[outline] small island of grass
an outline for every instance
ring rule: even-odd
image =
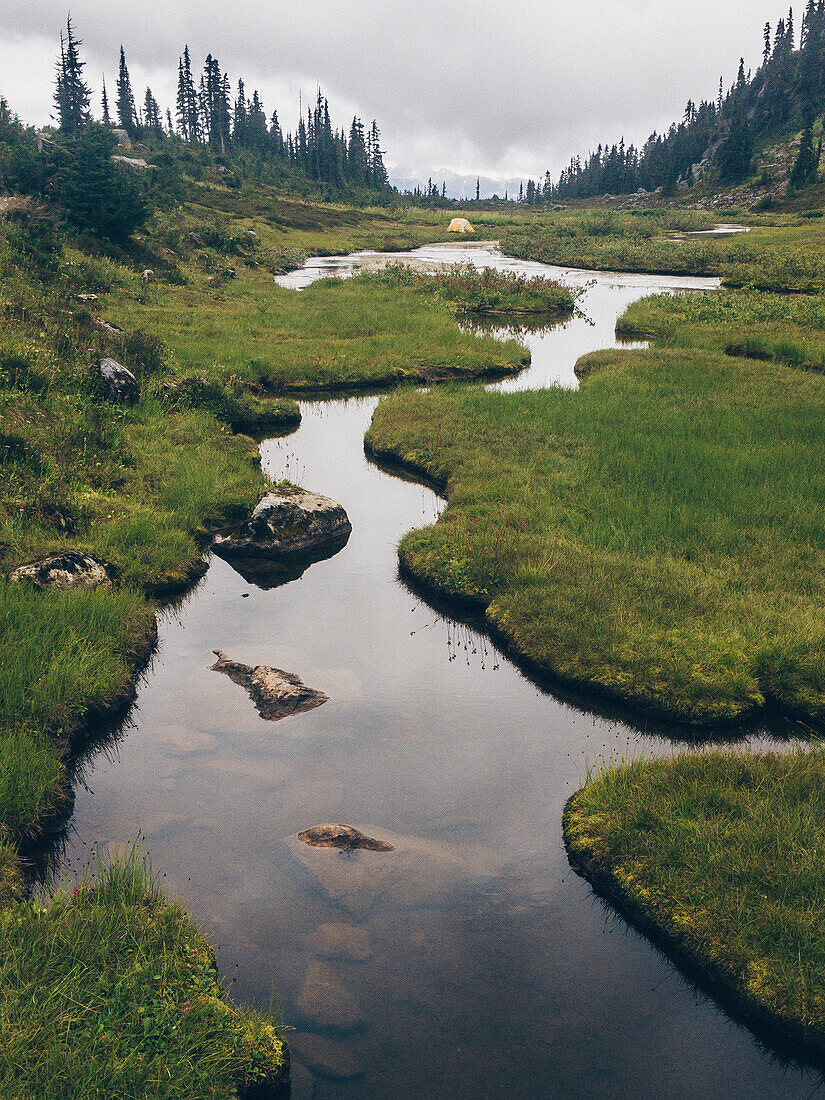
[[[572,865],[737,1014],[773,1043],[790,1042],[821,1059],[825,1054],[825,940],[825,753],[818,749],[785,755],[718,752],[680,755],[671,760],[641,761],[600,771],[568,801],[564,817],[565,840]]]

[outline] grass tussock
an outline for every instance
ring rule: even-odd
[[[638,762],[598,772],[569,800],[565,813],[565,838],[572,863],[622,906],[646,930],[706,978],[752,1020],[768,1024],[775,1039],[783,1033],[825,1056],[825,754],[818,749],[785,755],[724,753],[687,753],[671,760]]]
[[[0,669],[0,820],[7,833],[30,832],[58,806],[63,794],[61,753],[71,735],[95,713],[101,713],[130,698],[135,666],[154,634],[154,609],[134,590],[83,590],[58,594],[37,593],[26,586],[2,581],[0,585],[3,659]]]
[[[671,719],[702,724],[742,719],[767,706],[825,717],[825,590],[825,525],[817,502],[825,490],[820,455],[825,418],[825,386],[819,376],[679,348],[667,352],[602,352],[583,363],[590,375],[579,393],[560,390],[497,395],[477,388],[394,395],[378,405],[366,442],[373,452],[431,476],[449,488],[449,506],[435,525],[406,535],[400,546],[401,562],[416,578],[450,596],[483,606],[491,625],[521,657],[542,670]]]
[[[46,905],[23,900],[0,910],[0,980],[4,991],[0,1016],[0,1094],[11,1097],[62,1100],[71,1096],[199,1098],[241,1096],[268,1083],[271,1096],[288,1094],[288,1051],[272,1022],[232,1007],[218,982],[211,948],[180,908],[161,897],[147,864],[133,851],[121,858],[98,863],[97,875],[66,894],[59,893]]]
[[[510,271],[500,271],[493,268],[480,269],[471,264],[456,264],[429,274],[403,263],[394,263],[374,272],[364,272],[356,278],[372,286],[401,286],[412,287],[440,298],[453,305],[457,312],[467,314],[544,315],[572,313],[577,299],[584,292],[580,289],[572,290],[559,282],[539,276],[533,277]]]

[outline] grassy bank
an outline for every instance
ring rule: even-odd
[[[514,341],[505,342],[464,332],[458,327],[448,303],[428,286],[417,282],[404,285],[374,279],[320,280],[300,293],[278,286],[267,269],[245,268],[232,278],[215,282],[205,272],[190,270],[185,285],[150,284],[147,288],[132,276],[107,301],[107,318],[124,328],[137,328],[153,336],[161,336],[171,351],[169,369],[179,380],[204,372],[224,385],[233,384],[255,394],[301,394],[352,387],[388,386],[404,382],[492,376],[517,371],[529,360],[523,346]]]
[[[0,223],[0,464],[0,618],[4,656],[0,669],[0,936],[3,942],[3,1007],[0,1013],[0,1092],[9,1096],[130,1095],[233,1096],[243,1078],[284,1053],[272,1030],[224,1005],[213,976],[191,997],[186,944],[203,944],[198,933],[142,879],[124,894],[113,871],[102,887],[56,903],[45,913],[20,899],[23,885],[17,842],[37,835],[49,820],[72,805],[67,758],[78,735],[101,716],[117,714],[133,697],[136,673],[156,639],[154,596],[178,589],[202,573],[209,532],[216,524],[248,512],[266,486],[253,440],[232,434],[228,413],[257,417],[253,399],[217,383],[205,394],[164,390],[167,354],[163,344],[134,331],[110,332],[96,324],[92,306],[77,296],[118,268],[90,251],[64,250],[60,235],[46,215]],[[114,588],[45,593],[8,581],[15,565],[67,548],[79,548],[108,563],[115,578]],[[144,966],[163,974],[167,1024],[175,1001],[201,1004],[178,1051],[162,1029],[143,1033],[142,1019],[153,1004],[137,976]],[[102,354],[113,354],[137,373],[145,398],[134,407],[105,402],[90,363]],[[96,1030],[105,988],[122,1016],[107,1048]]]
[[[825,870],[825,755],[818,749],[784,756],[729,753],[689,754],[666,761],[640,762],[599,772],[569,801],[564,815],[565,837],[572,864],[687,967],[773,1042],[788,1039],[825,1058]]]
[[[752,228],[749,233],[732,236],[686,236],[709,229],[719,220],[701,211],[652,209],[633,213],[607,210],[571,211],[541,217],[531,225],[513,225],[501,234],[502,249],[509,255],[556,265],[589,269],[681,275],[720,276],[730,286],[752,286],[766,291],[815,293],[825,288],[825,232],[819,219],[777,214],[774,225],[759,225],[752,214],[740,215]]]
[[[271,1021],[232,1006],[218,982],[211,948],[180,908],[163,899],[146,865],[133,851],[121,859],[99,864],[94,881],[84,882],[67,895],[59,894],[45,906],[28,900],[0,909],[0,981],[4,990],[0,1018],[0,1094],[9,1097],[60,1100],[76,1096],[197,1098],[264,1095],[288,1096],[288,1052]]]
[[[413,576],[449,596],[483,606],[491,626],[523,660],[545,672],[670,719],[705,724],[743,719],[768,706],[821,718],[825,713],[823,578],[825,528],[816,502],[825,488],[819,456],[825,417],[825,384],[815,375],[708,353],[678,350],[650,352],[602,352],[583,361],[588,376],[580,393],[559,390],[497,395],[476,388],[395,395],[379,405],[366,441],[374,453],[426,473],[448,488],[449,506],[435,525],[407,535],[400,545],[401,562]]]
[[[751,288],[683,296],[655,295],[634,303],[618,321],[617,331],[624,335],[654,338],[663,345],[686,347],[703,346],[729,355],[780,363],[806,370],[825,371],[825,294],[798,295],[792,296],[759,292]]]

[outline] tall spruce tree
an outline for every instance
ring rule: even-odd
[[[370,182],[372,187],[377,190],[383,190],[388,184],[388,175],[383,160],[383,151],[380,147],[380,132],[374,119],[370,131]]]
[[[237,146],[245,148],[248,144],[248,106],[243,79],[239,79],[237,94],[234,107],[234,115],[232,135],[233,143]]]
[[[153,136],[158,137],[163,135],[163,127],[162,118],[159,106],[150,88],[147,87],[144,98],[143,121],[143,125],[146,131]]]
[[[83,70],[86,63],[80,58],[79,49],[82,42],[75,37],[70,15],[67,19],[66,38],[61,32],[61,50],[57,65],[55,85],[54,104],[57,109],[59,125],[62,132],[68,134],[76,134],[89,120],[90,89],[83,79]]]
[[[111,119],[107,92],[105,80],[105,76],[102,77],[102,118],[104,125],[111,127]]]
[[[117,111],[120,125],[132,139],[137,136],[138,124],[135,101],[125,57],[123,46],[121,44],[120,51],[119,68],[117,82]]]

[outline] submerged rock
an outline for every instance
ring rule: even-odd
[[[112,580],[110,568],[80,550],[69,550],[39,561],[23,565],[12,571],[10,578],[12,582],[26,581],[41,589],[66,590],[73,588],[91,588],[101,586],[111,586]]]
[[[317,1076],[337,1081],[349,1081],[361,1076],[363,1072],[363,1066],[359,1059],[343,1044],[319,1035],[303,1033],[291,1033],[289,1041],[290,1048],[294,1050],[297,1057],[308,1070]]]
[[[336,961],[365,962],[372,956],[372,950],[369,933],[365,928],[350,924],[335,922],[330,922],[321,925],[307,937],[307,945],[317,956]]]
[[[297,1007],[302,1018],[308,1027],[324,1031],[330,1031],[342,1035],[367,1027],[367,1021],[355,997],[340,981],[335,971],[326,963],[317,961],[310,964],[297,1000]]]
[[[99,361],[98,368],[107,399],[114,402],[123,402],[134,403],[140,399],[140,389],[135,375],[129,370],[110,357],[106,357]]]
[[[229,559],[238,558],[254,559],[259,558],[279,560],[302,557],[318,559],[334,554],[346,544],[352,529],[344,508],[337,502],[321,495],[297,488],[290,488],[267,493],[255,508],[248,522],[236,531],[216,536],[212,549],[218,554]]]
[[[279,720],[292,714],[304,712],[321,705],[328,700],[328,696],[307,686],[294,674],[265,665],[250,666],[231,660],[219,650],[214,650],[218,660],[211,666],[212,670],[224,673],[248,692],[262,718],[273,721]]]
[[[386,852],[394,850],[393,845],[368,836],[352,826],[341,824],[323,824],[311,828],[299,833],[298,838],[313,847],[334,847],[349,851],[357,849],[364,849],[373,851]]]

